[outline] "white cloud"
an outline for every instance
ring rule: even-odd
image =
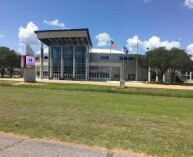
[[[127,40],[127,44],[129,48],[130,47],[137,46],[137,43],[139,45],[143,44],[142,43],[139,38],[138,36],[133,36],[133,37]]]
[[[4,35],[0,34],[0,38],[4,37]]]
[[[161,46],[161,42],[160,38],[156,36],[152,36],[149,40],[145,41],[144,42],[144,47],[146,47],[151,49],[156,48]]]
[[[137,44],[139,49],[138,50],[141,49],[142,45],[143,47],[143,42],[141,41],[137,35],[136,36],[132,36],[134,37],[128,39],[126,42],[127,43],[126,46],[127,46],[130,53],[136,53],[137,52]]]
[[[160,47],[167,47],[165,48],[170,49],[174,47],[178,48],[180,47],[180,43],[177,41],[172,41],[170,42],[166,40],[162,42],[160,38],[156,36],[152,36],[150,39],[143,41],[140,40],[138,36],[132,36],[134,37],[130,38],[126,41],[127,43],[127,45],[131,53],[136,53],[137,43],[138,42],[139,51],[145,51],[148,49],[146,48],[152,49]]]
[[[32,22],[30,21],[27,25],[26,27],[22,27],[22,25],[19,29],[19,33],[18,34],[19,40],[21,44],[37,45],[39,44],[39,40],[37,38],[35,33],[33,32],[37,30],[38,30],[38,26],[37,26]]]
[[[160,38],[156,36],[152,36],[149,40],[143,42],[144,49],[149,48],[151,49],[161,47],[167,47],[165,48],[170,49],[174,47],[178,48],[180,47],[180,43],[177,41],[172,41],[170,42],[166,40],[165,41],[161,41],[161,40]]]
[[[101,33],[97,35],[96,36],[97,41],[98,39],[98,44],[97,45],[98,47],[107,46],[111,39],[109,34],[105,32],[104,32],[102,33]]]
[[[177,41],[170,41],[172,42],[166,41],[162,41],[164,42],[161,42],[160,46],[162,47],[166,47],[168,49],[176,48],[180,48],[180,43]]]
[[[184,4],[186,4],[184,5],[191,9],[193,9],[193,0],[185,0]]]
[[[192,55],[192,60],[193,58],[193,43],[187,46],[187,53],[191,55]]]
[[[61,22],[57,19],[52,20],[48,21],[49,20],[44,20],[44,23],[49,25],[56,26],[60,27],[65,28],[65,27],[64,23]]]

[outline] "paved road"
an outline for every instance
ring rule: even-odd
[[[29,139],[12,135],[3,133],[0,133],[0,157],[144,157],[144,155],[140,154],[125,154],[114,152],[110,152],[107,150],[97,149],[81,146],[69,144],[60,143],[58,142],[38,139]]]

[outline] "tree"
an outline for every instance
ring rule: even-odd
[[[17,53],[13,50],[8,49],[10,48],[4,47],[0,47],[0,68],[1,76],[4,77],[5,71],[5,69],[7,69],[9,73],[10,77],[12,77],[15,68],[19,67],[19,57],[18,53]]]
[[[176,73],[179,71],[192,71],[193,69],[193,61],[191,60],[191,56],[187,54],[184,50],[176,48],[172,48],[171,50],[168,50],[164,47],[160,47],[152,50],[147,51],[145,56],[141,57],[140,56],[139,63],[142,68],[146,69],[149,67],[153,68],[157,70],[157,74],[155,75],[158,75],[163,78],[163,74],[169,69],[171,69],[172,72],[171,77],[171,82],[175,82]]]
[[[173,48],[170,51],[170,56],[169,67],[171,68],[172,72],[172,76],[171,78],[172,82],[175,82],[176,73],[179,71],[183,71],[184,70],[189,71],[192,65],[192,63],[191,56],[186,53],[183,49]]]
[[[148,69],[147,55],[138,55],[138,63],[140,67],[140,68],[144,69]]]
[[[157,71],[156,75],[157,75],[162,78],[163,78],[163,75],[169,67],[169,51],[164,47],[160,47],[149,51],[146,53],[147,57],[147,65],[152,68],[156,69]]]
[[[0,68],[1,76],[4,77],[5,71],[5,67],[7,66],[6,61],[6,53],[10,50],[8,48],[4,47],[0,47]]]

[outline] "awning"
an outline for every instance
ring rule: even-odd
[[[40,41],[48,46],[59,45],[89,45],[87,46],[92,47],[92,43],[90,38],[89,31],[87,28],[82,28],[84,29],[69,29],[55,30],[51,30],[35,31],[37,37]]]

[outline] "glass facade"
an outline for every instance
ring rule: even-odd
[[[86,78],[86,66],[87,50],[87,46],[51,46],[50,48],[51,50],[49,55],[51,59],[49,60],[49,64],[50,68],[49,69],[49,73],[52,73],[51,78],[58,79],[73,80],[71,79],[80,80],[85,80]]]
[[[52,47],[52,53],[53,67],[53,77],[59,79],[60,77],[61,62],[61,47]]]
[[[75,78],[78,79],[85,79],[86,69],[86,47],[84,46],[76,46],[75,53]]]
[[[73,46],[65,46],[64,45],[63,50],[62,54],[63,52],[64,67],[64,78],[65,80],[69,80],[73,79]]]

